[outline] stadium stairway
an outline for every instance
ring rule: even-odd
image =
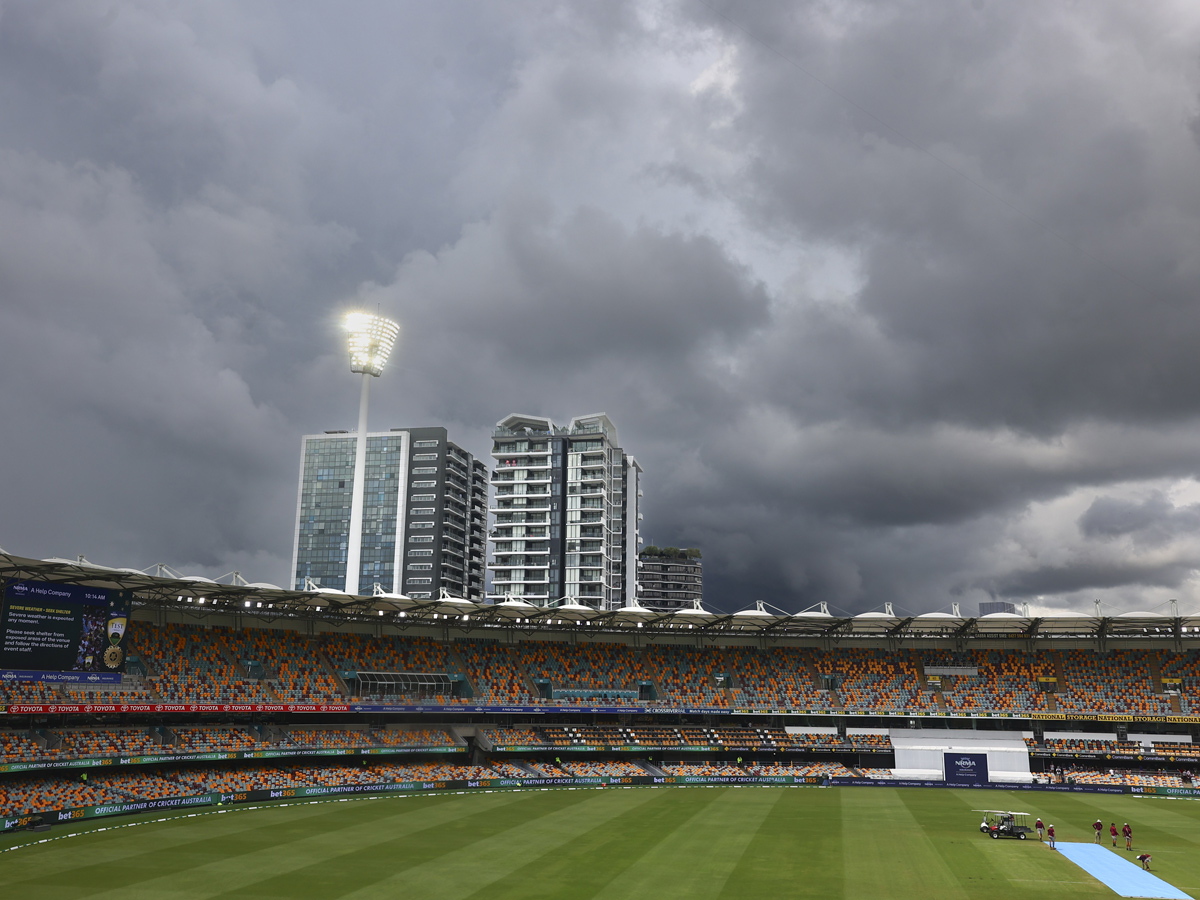
[[[633,764],[644,770],[650,775],[654,777],[666,777],[666,773],[648,761],[649,760],[633,760]]]
[[[523,654],[516,654],[513,662],[518,672],[521,676],[524,682],[524,687],[529,696],[532,698],[538,697],[539,693],[538,689],[534,682],[533,677],[527,667]]]
[[[231,666],[234,672],[241,676],[244,681],[257,683],[269,702],[279,702],[283,700],[274,689],[274,685],[280,674],[260,661],[263,674],[261,678],[254,677],[247,668],[237,656],[233,649],[221,641],[218,645],[219,650],[223,657]]]
[[[1065,675],[1065,668],[1062,661],[1061,654],[1055,650],[1047,651],[1050,655],[1053,663],[1056,680],[1056,690],[1062,693],[1070,689]]]
[[[467,690],[472,697],[478,697],[478,692],[476,687],[472,682],[469,669],[466,665],[464,660],[452,643],[446,644],[446,652],[447,656],[455,667],[457,672],[462,674],[464,680],[464,684]]]
[[[818,691],[822,689],[822,684],[821,679],[814,662],[809,654],[806,653],[801,655],[801,660],[810,680],[810,683],[814,691]]]
[[[1161,660],[1159,654],[1155,653],[1148,653],[1146,659],[1150,672],[1152,683],[1154,693],[1161,695],[1165,693],[1162,682],[1161,673]]]
[[[919,655],[912,659],[913,666],[919,686],[921,691],[929,691],[930,689],[925,674],[923,661]]]
[[[145,671],[145,675],[138,676],[140,682],[139,687],[147,692],[153,700],[160,701],[164,700],[161,694],[157,689],[157,681],[159,675],[148,656],[144,653],[138,653],[139,660]]]
[[[313,647],[313,653],[320,665],[333,681],[335,685],[344,698],[348,700],[352,697],[352,693],[346,683],[333,665],[324,651],[319,646]]]
[[[922,692],[930,694],[935,702],[939,711],[946,712],[948,707],[943,694],[940,690],[935,690],[930,687],[925,674],[923,658],[918,654],[911,654],[910,657],[917,679],[919,687]]]
[[[842,712],[846,711],[843,703],[836,690],[832,689],[827,691],[830,703],[830,704],[835,711]]]

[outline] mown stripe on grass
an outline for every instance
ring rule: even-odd
[[[421,863],[339,895],[351,900],[371,900],[378,897],[403,897],[407,900],[460,900],[547,854],[557,853],[587,832],[624,814],[632,807],[641,806],[652,799],[654,791],[618,790],[536,793],[525,806],[537,806],[542,814],[523,821],[512,821],[509,828],[491,833],[483,839],[453,847],[444,848],[444,852]]]
[[[718,897],[761,824],[778,800],[783,789],[761,788],[726,788],[713,791],[719,793],[714,801],[702,807],[663,839],[652,844],[593,896],[599,900],[668,900],[673,897],[699,900]]]
[[[321,815],[292,818],[281,813],[305,811],[303,807],[269,812],[256,830],[228,836],[220,832],[225,816],[193,820],[198,830],[196,846],[177,848],[167,857],[169,870],[150,864],[139,872],[111,871],[101,864],[89,871],[73,873],[69,883],[90,885],[90,892],[73,895],[113,900],[155,897],[189,899],[219,896],[270,896],[272,880],[286,879],[298,869],[308,871],[293,896],[318,896],[324,879],[312,873],[333,872],[352,867],[351,857],[370,858],[391,844],[394,853],[399,841],[416,838],[423,832],[459,829],[470,840],[470,820],[489,809],[509,805],[519,794],[496,794],[483,797],[440,798],[431,804],[415,797],[409,801],[360,801],[316,806]],[[293,882],[280,896],[297,887]]]
[[[931,840],[905,805],[901,795],[905,788],[843,788],[842,813],[844,898],[882,897],[926,897],[941,900],[958,900],[969,896],[954,872],[947,867]]]
[[[803,898],[834,898],[843,896],[843,870],[840,862],[842,850],[842,790],[786,790],[760,826],[754,840],[742,856],[719,896],[727,899],[792,897]]]
[[[662,842],[719,796],[717,791],[701,789],[658,789],[650,791],[651,799],[581,834],[570,843],[545,854],[483,887],[471,896],[496,900],[540,900],[568,897],[584,900],[592,897],[654,846]]]
[[[14,854],[6,854],[0,872],[0,884],[5,890],[18,889],[27,882],[43,887],[50,878],[60,883],[69,883],[77,872],[80,882],[89,884],[93,892],[99,884],[114,886],[119,883],[136,881],[158,868],[165,871],[177,869],[178,854],[203,852],[209,839],[220,843],[254,840],[254,835],[270,827],[271,812],[287,813],[284,821],[308,835],[313,831],[312,819],[321,818],[323,807],[313,805],[289,809],[239,810],[222,815],[183,816],[145,826],[146,831],[121,829],[87,833],[71,839],[69,847],[60,842],[25,848]],[[89,870],[100,866],[105,878],[97,881]],[[51,834],[68,829],[72,825],[59,825]]]

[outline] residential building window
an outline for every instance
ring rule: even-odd
[[[413,461],[436,461],[439,456],[435,453],[422,453],[413,455]]]
[[[417,475],[436,474],[437,470],[436,467],[416,467],[412,469],[412,474]]]
[[[415,481],[411,483],[413,488],[431,488],[436,487],[437,481]]]
[[[439,441],[435,440],[418,440],[413,443],[414,448],[435,448],[439,445]]]
[[[433,553],[432,549],[411,549],[407,551],[409,557],[430,557]]]
[[[433,541],[433,535],[412,535],[409,539],[409,543],[425,543]]]

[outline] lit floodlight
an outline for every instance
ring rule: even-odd
[[[356,596],[359,592],[361,559],[361,534],[363,521],[368,400],[371,377],[380,376],[395,343],[399,330],[398,323],[381,316],[363,312],[347,314],[344,323],[347,330],[352,372],[362,375],[351,507],[349,537],[346,560],[345,594]]]
[[[361,312],[347,314],[344,325],[347,330],[352,372],[371,375],[376,377],[380,376],[396,341],[400,329],[397,323],[382,316]]]

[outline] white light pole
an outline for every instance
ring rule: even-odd
[[[362,380],[357,433],[350,523],[349,528],[345,585],[344,589],[347,594],[358,595],[361,564],[362,521],[363,523],[369,386],[371,377],[379,377],[395,343],[399,329],[398,323],[370,313],[355,312],[348,315],[345,320],[352,372],[362,374]]]

